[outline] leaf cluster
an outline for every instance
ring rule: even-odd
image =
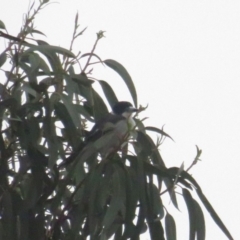
[[[51,45],[44,41],[36,39],[36,35],[44,33],[34,28],[34,18],[49,1],[40,1],[39,5],[34,11],[34,3],[29,9],[20,32],[16,38],[8,33],[4,24],[0,20],[0,36],[8,41],[8,47],[0,54],[0,66],[5,77],[1,76],[0,91],[0,173],[0,239],[83,239],[103,240],[111,238],[116,239],[140,239],[140,235],[148,229],[152,239],[177,239],[177,227],[173,216],[168,211],[161,196],[168,194],[174,206],[178,209],[178,201],[177,190],[181,191],[180,197],[184,199],[187,206],[189,217],[189,239],[205,240],[205,220],[199,200],[211,215],[213,219],[229,239],[233,239],[193,177],[181,167],[167,168],[158,150],[163,139],[170,136],[161,129],[144,125],[143,120],[135,116],[136,124],[134,138],[126,138],[124,147],[120,146],[106,157],[102,157],[94,144],[84,151],[84,142],[89,130],[86,124],[95,122],[103,117],[108,111],[107,103],[112,107],[118,100],[114,91],[108,82],[91,78],[92,69],[88,70],[94,57],[99,63],[107,66],[121,76],[129,91],[137,108],[137,95],[134,84],[127,70],[117,61],[109,59],[103,61],[95,52],[98,41],[102,39],[104,32],[99,32],[92,50],[88,53],[75,55],[72,51],[73,42],[86,30],[78,31],[78,15],[76,15],[73,37],[69,49]],[[104,96],[100,95],[93,87],[96,80],[102,88]],[[160,136],[156,144],[149,135],[149,131],[154,132]],[[194,164],[199,160],[202,151],[198,149]],[[107,139],[103,137],[100,142],[101,146],[107,144]],[[198,201],[192,197],[194,191],[198,196]],[[85,64],[82,68],[82,62],[85,58]]]

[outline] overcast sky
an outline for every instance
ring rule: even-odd
[[[36,19],[36,27],[47,35],[46,42],[68,48],[72,34],[75,15],[78,10],[81,28],[89,27],[74,47],[75,51],[90,52],[96,37],[96,31],[105,30],[106,38],[102,39],[97,47],[96,53],[103,59],[115,59],[124,65],[132,77],[138,93],[139,105],[150,105],[145,112],[141,113],[141,117],[149,117],[147,124],[161,128],[165,123],[165,131],[173,137],[175,141],[166,140],[161,149],[161,153],[168,167],[173,166],[180,166],[183,161],[186,167],[190,165],[196,153],[195,144],[203,150],[202,159],[192,170],[193,177],[198,181],[207,197],[234,237],[240,236],[240,209],[239,205],[240,199],[239,187],[240,177],[239,171],[240,153],[240,24],[240,1],[204,0],[199,1],[191,0],[146,1],[142,0],[123,0],[119,1],[101,0],[61,0],[56,4],[50,4]],[[23,14],[27,8],[29,0],[1,0],[0,18],[5,24],[10,34],[17,34],[21,26]],[[120,100],[131,100],[123,81],[108,68],[98,67],[94,73],[95,77],[103,78],[113,86]],[[205,211],[207,219],[207,240],[226,240],[225,236]],[[187,224],[181,222],[183,230],[178,239],[183,240],[187,239]],[[187,211],[183,208],[175,215],[183,217],[187,223]],[[0,39],[0,50],[4,48],[3,39]]]

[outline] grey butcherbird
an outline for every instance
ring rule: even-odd
[[[107,157],[111,152],[118,151],[128,139],[134,129],[136,124],[132,116],[134,112],[138,112],[138,109],[133,107],[132,103],[125,101],[119,101],[112,107],[112,112],[108,114],[98,121],[95,124],[91,130],[87,135],[83,145],[79,146],[79,149],[70,155],[59,167],[69,164],[71,162],[77,157],[79,160],[85,158],[99,151],[102,157]]]
[[[112,109],[112,113],[107,114],[105,117],[100,120],[94,125],[87,138],[86,137],[86,142],[93,142],[96,149],[100,152],[102,156],[105,156],[111,152],[118,150],[131,134],[131,132],[135,127],[136,123],[132,117],[133,113],[138,111],[138,109],[134,108],[130,102],[120,101],[115,104]]]

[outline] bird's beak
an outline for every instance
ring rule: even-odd
[[[136,108],[135,108],[131,106],[131,107],[128,108],[129,112],[138,112],[140,110]]]

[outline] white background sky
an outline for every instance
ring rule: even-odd
[[[148,108],[141,116],[147,116],[149,125],[161,128],[165,123],[165,131],[171,135],[175,141],[166,140],[161,149],[161,153],[168,167],[181,165],[183,161],[186,167],[190,165],[196,153],[195,144],[203,150],[202,159],[192,170],[193,177],[198,181],[207,197],[235,239],[240,235],[240,193],[239,188],[240,176],[239,171],[240,163],[240,1],[206,0],[171,0],[165,1],[123,0],[119,1],[101,0],[59,0],[57,4],[53,4],[43,10],[36,20],[36,28],[47,35],[46,42],[68,48],[72,34],[75,15],[78,10],[81,28],[89,27],[74,47],[76,51],[89,52],[95,40],[96,32],[106,30],[106,38],[102,39],[97,48],[96,53],[103,59],[111,58],[117,60],[124,65],[132,77],[137,90],[140,104],[144,105],[149,104]],[[29,0],[1,0],[0,13],[0,18],[5,24],[10,34],[16,35],[21,26],[23,14],[26,10]],[[103,71],[98,70],[94,73],[95,77],[101,76],[113,86],[120,100],[131,100],[123,83],[119,77],[110,70],[102,68]],[[207,240],[226,240],[225,236],[212,221],[207,212],[205,212],[207,224]],[[180,222],[182,229],[178,239],[183,240],[188,239],[187,234],[188,228],[186,208],[176,215],[185,218]],[[0,39],[0,51],[4,45],[2,39]]]

